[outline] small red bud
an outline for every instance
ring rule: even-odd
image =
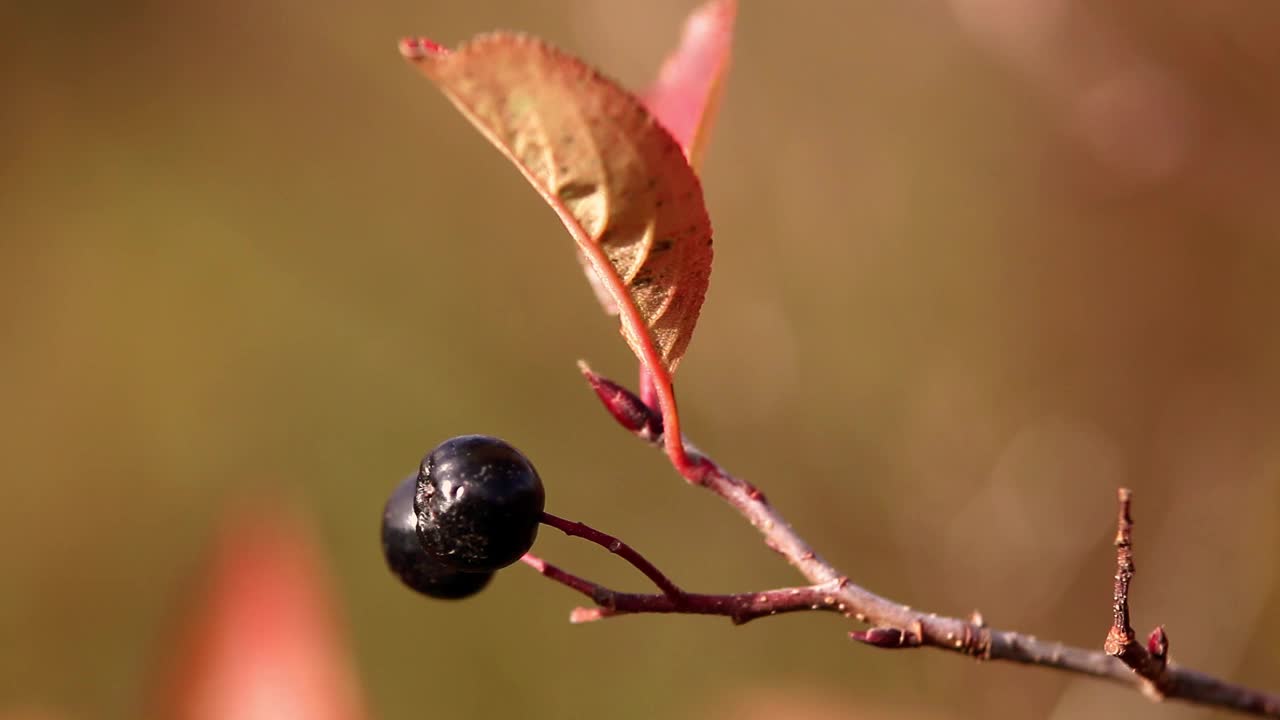
[[[1150,634],[1147,641],[1147,649],[1151,656],[1158,660],[1165,660],[1168,652],[1168,638],[1163,626],[1157,626]]]
[[[663,423],[661,415],[643,402],[638,396],[619,384],[595,373],[584,363],[580,362],[578,367],[610,414],[627,430],[650,442],[656,442],[663,434]]]
[[[878,627],[862,631],[853,631],[848,634],[851,639],[879,648],[890,649],[896,649],[916,647],[920,645],[920,639],[913,633],[898,628],[886,627]]]

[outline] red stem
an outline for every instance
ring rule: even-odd
[[[582,538],[601,546],[625,560],[652,581],[665,596],[676,599],[686,594],[650,562],[639,553],[619,539],[579,522],[567,520],[544,511],[541,522],[557,529],[569,536]]]

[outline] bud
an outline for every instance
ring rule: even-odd
[[[1150,634],[1147,641],[1147,647],[1148,651],[1153,658],[1162,662],[1166,660],[1168,651],[1168,638],[1163,626],[1157,626]]]
[[[663,423],[661,415],[628,389],[613,381],[596,374],[581,360],[578,367],[600,400],[616,421],[626,429],[649,442],[657,442],[663,433]]]

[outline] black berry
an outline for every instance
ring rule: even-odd
[[[381,529],[383,553],[389,567],[407,586],[423,594],[440,599],[461,599],[475,594],[485,587],[493,576],[491,572],[465,573],[448,568],[426,552],[420,542],[417,530],[417,516],[413,506],[417,480],[416,476],[410,476],[396,487],[385,507]]]
[[[529,550],[535,540],[545,501],[544,489],[536,470],[525,456],[504,441],[489,436],[469,435],[446,440],[424,458],[417,480],[417,490],[414,506],[418,516],[417,530],[422,545],[428,554],[446,566],[461,571],[494,571],[514,563]]]

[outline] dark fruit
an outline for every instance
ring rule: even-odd
[[[418,518],[417,528],[420,541],[426,553],[448,568],[469,572],[495,571],[514,563],[531,548],[536,536],[545,501],[544,489],[536,470],[525,456],[504,441],[489,436],[467,435],[445,441],[424,458],[417,480],[417,492],[414,504]]]
[[[381,529],[383,553],[389,567],[407,586],[423,594],[440,599],[461,599],[475,594],[485,587],[493,576],[491,572],[466,573],[448,568],[426,553],[419,540],[417,530],[417,517],[414,507],[417,477],[411,475],[398,485],[385,506]]]

